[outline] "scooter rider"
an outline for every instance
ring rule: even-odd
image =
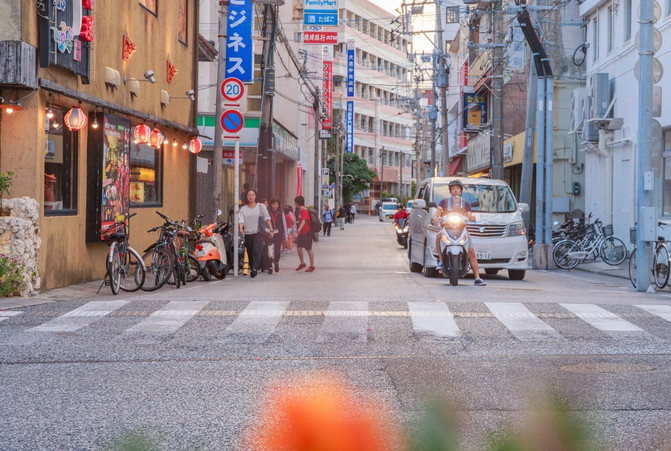
[[[462,195],[464,187],[461,181],[457,180],[453,180],[449,182],[449,188],[451,196],[443,200],[437,208],[432,221],[435,224],[441,225],[441,216],[445,216],[450,212],[456,212],[466,216],[469,221],[473,222],[477,221],[472,212],[471,204],[463,200]],[[468,256],[475,279],[474,285],[483,286],[488,285],[480,278],[477,260],[470,236],[469,237]],[[440,242],[441,236],[439,232],[436,237],[436,247],[439,261],[437,269],[442,269],[441,264]]]
[[[409,216],[409,215],[405,209],[406,208],[403,208],[402,204],[398,204],[397,206],[397,210],[393,217],[393,221],[396,223],[401,219],[407,220]]]

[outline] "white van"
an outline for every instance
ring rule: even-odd
[[[513,280],[522,280],[528,267],[528,244],[523,217],[529,207],[525,204],[518,204],[509,186],[501,180],[448,177],[435,177],[424,180],[420,183],[412,205],[408,249],[409,269],[413,272],[423,272],[426,277],[433,277],[439,274],[435,269],[438,262],[435,247],[436,234],[440,229],[430,223],[438,205],[450,196],[448,183],[458,178],[464,185],[463,199],[470,203],[477,222],[467,224],[480,269],[491,275],[502,269],[507,269],[509,278]]]

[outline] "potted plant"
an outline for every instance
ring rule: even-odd
[[[3,202],[2,198],[4,194],[9,194],[9,189],[13,181],[13,177],[14,173],[11,171],[5,172],[7,173],[0,172],[0,216],[7,216],[9,212],[6,212],[3,207]]]

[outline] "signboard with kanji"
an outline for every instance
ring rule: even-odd
[[[487,107],[486,98],[484,95],[472,94],[464,94],[464,128],[478,128],[485,125],[487,121]]]
[[[337,0],[305,0],[304,19],[304,25],[338,26],[338,4]]]
[[[231,0],[229,6],[227,21],[226,60],[226,77],[234,77],[243,82],[249,82],[253,81],[253,53],[252,26],[254,18],[252,0]]]

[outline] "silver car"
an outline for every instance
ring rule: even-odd
[[[393,219],[393,217],[397,210],[397,204],[394,202],[382,202],[379,208],[378,212],[379,220],[380,222]]]

